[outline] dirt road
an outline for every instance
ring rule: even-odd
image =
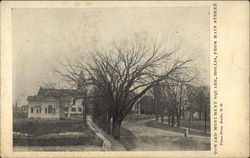
[[[180,150],[209,150],[210,146],[210,138],[201,136],[189,135],[189,137],[184,137],[184,134],[165,130],[149,127],[144,125],[145,121],[146,122],[151,120],[141,120],[136,122],[124,121],[122,125],[123,127],[128,129],[134,134],[136,138],[135,142],[136,146],[133,150],[142,151],[151,151]]]

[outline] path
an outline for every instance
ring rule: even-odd
[[[128,129],[134,134],[136,138],[135,142],[137,147],[133,150],[148,150],[146,151],[165,150],[209,150],[209,148],[210,138],[201,136],[189,135],[189,137],[184,137],[184,134],[165,130],[149,127],[144,125],[145,122],[152,120],[153,119],[149,119],[147,120],[143,120],[135,122],[124,121],[122,124],[123,127]]]
[[[114,151],[126,151],[126,149],[122,144],[120,141],[116,140],[111,136],[109,135],[99,127],[93,122],[90,116],[88,116],[87,119],[88,122],[91,123],[91,124],[95,130],[96,131],[97,131],[107,139],[111,144],[111,150]]]

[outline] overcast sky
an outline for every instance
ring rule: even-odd
[[[191,55],[194,59],[193,65],[197,67],[205,84],[209,84],[209,7],[165,7],[163,8],[127,8],[69,9],[13,9],[12,19],[13,37],[13,86],[14,100],[17,100],[18,104],[27,104],[26,99],[28,95],[35,95],[43,82],[54,81],[58,80],[57,76],[53,73],[52,68],[56,67],[57,61],[61,60],[66,57],[71,59],[76,57],[78,53],[95,43],[105,46],[114,41],[121,40],[137,35],[157,40],[171,48],[177,44],[181,46],[182,51],[186,54]]]

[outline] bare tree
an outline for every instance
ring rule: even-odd
[[[181,82],[178,82],[176,87],[177,95],[178,99],[177,97],[177,105],[175,110],[176,114],[177,122],[177,127],[181,126],[180,125],[180,121],[181,117],[185,110],[187,106],[188,101],[186,95],[186,87],[185,83],[180,81]]]
[[[193,68],[189,68],[184,70],[180,73],[175,73],[177,74],[172,75],[167,79],[162,82],[161,85],[162,86],[161,90],[163,98],[162,101],[168,111],[169,123],[170,124],[171,123],[173,127],[175,124],[175,117],[176,119],[176,124],[178,128],[180,126],[180,122],[181,116],[183,116],[185,111],[188,107],[188,101],[187,90],[189,86],[190,83],[196,78],[198,74],[194,74]],[[162,116],[163,118],[163,113]],[[170,119],[171,116],[171,121]]]
[[[210,109],[210,94],[209,87],[205,86],[190,86],[188,90],[188,100],[190,104],[190,111],[193,112],[197,111],[204,115],[204,131],[206,134],[207,128],[207,122]]]
[[[59,63],[63,66],[64,70],[60,71],[59,69],[54,68],[54,72],[60,75],[63,79],[71,88],[75,89],[73,96],[73,103],[74,105],[77,100],[81,100],[82,107],[83,111],[83,118],[85,126],[87,123],[86,124],[87,117],[86,119],[87,113],[87,102],[88,96],[87,98],[88,88],[89,88],[86,83],[87,83],[86,79],[82,70],[76,69],[75,65],[72,64],[69,60],[65,59],[65,62],[61,62]],[[56,84],[51,84],[54,85]],[[50,85],[49,83],[48,85]]]
[[[162,95],[160,83],[158,82],[153,88],[152,92],[153,94],[155,103],[154,104],[155,108],[155,112],[156,120],[157,121],[159,120],[159,116],[160,110],[163,110],[161,104]],[[163,122],[163,114],[162,112],[161,122]]]
[[[93,51],[88,51],[89,56],[86,56],[87,53],[80,57],[78,62],[69,66],[70,73],[66,74],[60,72],[62,76],[74,81],[79,75],[77,72],[81,71],[86,73],[86,85],[91,85],[102,94],[98,94],[108,105],[106,107],[108,112],[108,116],[112,121],[112,133],[115,139],[120,139],[120,131],[121,123],[137,101],[139,99],[149,90],[155,86],[161,81],[168,78],[175,73],[181,73],[182,69],[185,69],[187,64],[191,61],[191,59],[181,60],[181,58],[176,58],[176,49],[168,51],[155,44],[150,48],[143,44],[136,42],[129,43],[118,45],[114,44],[110,49],[106,50],[93,49]],[[163,65],[166,68],[164,72],[161,72]]]
[[[189,102],[187,109],[187,110],[189,113],[189,128],[190,130],[192,119],[193,121],[193,116],[195,112],[200,111],[198,110],[200,106],[199,107],[199,103],[198,103],[196,98],[197,96],[197,88],[195,86],[189,85],[191,86],[188,86],[187,90],[188,104]]]

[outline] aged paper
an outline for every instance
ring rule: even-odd
[[[249,157],[249,3],[244,1],[238,2],[205,2],[179,1],[173,2],[167,1],[155,2],[145,1],[119,2],[79,1],[27,2],[11,2],[3,1],[1,7],[1,157],[8,157]]]

